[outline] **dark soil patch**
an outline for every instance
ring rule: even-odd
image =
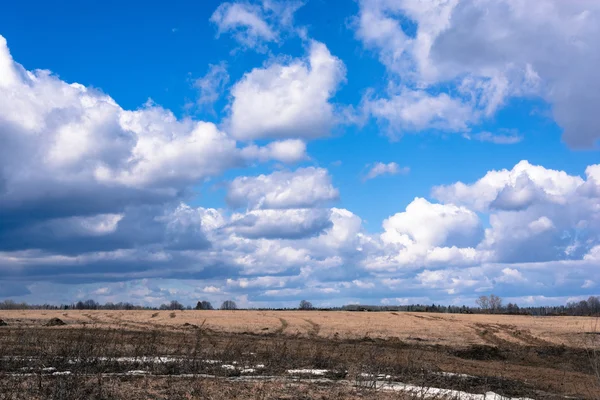
[[[547,346],[545,347],[539,347],[535,348],[537,354],[541,356],[562,356],[566,351],[566,347],[564,346]]]
[[[47,326],[62,326],[67,324],[59,318],[52,318],[44,325]]]
[[[454,351],[454,355],[461,358],[465,359],[478,360],[505,360],[506,356],[503,351],[499,348],[494,346],[482,345],[474,345],[465,349],[461,349]]]

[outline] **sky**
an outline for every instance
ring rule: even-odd
[[[134,2],[65,0],[58,2],[6,2],[0,13],[0,299],[59,304],[92,298],[102,303],[124,301],[153,306],[172,300],[192,305],[203,299],[219,304],[229,298],[242,307],[293,307],[303,298],[323,307],[355,303],[390,305],[420,303],[474,305],[477,297],[492,293],[522,306],[562,304],[600,294],[600,40],[600,2],[593,0],[358,0],[147,1],[142,8]]]

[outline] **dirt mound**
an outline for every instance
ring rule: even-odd
[[[47,326],[62,326],[67,324],[59,318],[52,318],[44,325]]]
[[[458,357],[466,359],[479,360],[505,360],[506,356],[498,347],[485,345],[474,345],[464,349],[457,350],[453,353]]]
[[[7,324],[4,320],[0,319],[0,326],[8,326],[8,322]]]

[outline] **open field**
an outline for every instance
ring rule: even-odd
[[[129,399],[230,399],[299,399],[320,398],[351,399],[458,398],[484,400],[486,392],[494,392],[510,398],[556,399],[561,398],[600,398],[600,388],[597,372],[596,319],[581,317],[544,317],[380,312],[256,311],[77,311],[14,310],[0,312],[0,318],[9,325],[0,327],[0,398]],[[60,318],[67,325],[50,327],[44,325],[52,318]]]
[[[359,339],[366,337],[377,339],[397,339],[409,342],[425,342],[433,344],[457,345],[495,344],[503,342],[527,345],[564,345],[572,347],[586,347],[590,345],[590,338],[596,330],[597,319],[587,317],[544,317],[500,315],[391,312],[337,312],[315,311],[188,311],[120,311],[70,310],[66,311],[26,310],[0,311],[0,318],[15,326],[38,326],[55,317],[60,318],[70,327],[89,325],[106,328],[146,329],[181,329],[185,324],[200,325],[215,332],[264,334],[281,333],[303,336],[318,336],[324,338]]]

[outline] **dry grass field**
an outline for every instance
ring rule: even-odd
[[[195,311],[96,311],[92,310],[78,311],[14,310],[6,311],[0,310],[0,318],[14,326],[32,326],[41,325],[51,318],[60,318],[71,328],[89,325],[106,328],[123,328],[136,330],[161,329],[181,329],[189,324],[204,327],[214,332],[264,334],[281,334],[313,337],[349,339],[371,338],[376,339],[396,339],[408,342],[423,342],[453,346],[485,344],[496,344],[504,342],[526,345],[563,345],[573,347],[589,347],[597,329],[598,319],[587,317],[544,317],[497,315],[388,312],[268,311]]]
[[[289,399],[405,399],[446,398],[475,400],[502,399],[489,394],[493,392],[508,398],[555,399],[573,398],[600,399],[600,385],[596,319],[581,317],[545,317],[386,312],[260,311],[81,311],[11,310],[0,312],[0,317],[7,325],[0,327],[0,399]],[[46,326],[52,318],[59,318],[66,325]]]

